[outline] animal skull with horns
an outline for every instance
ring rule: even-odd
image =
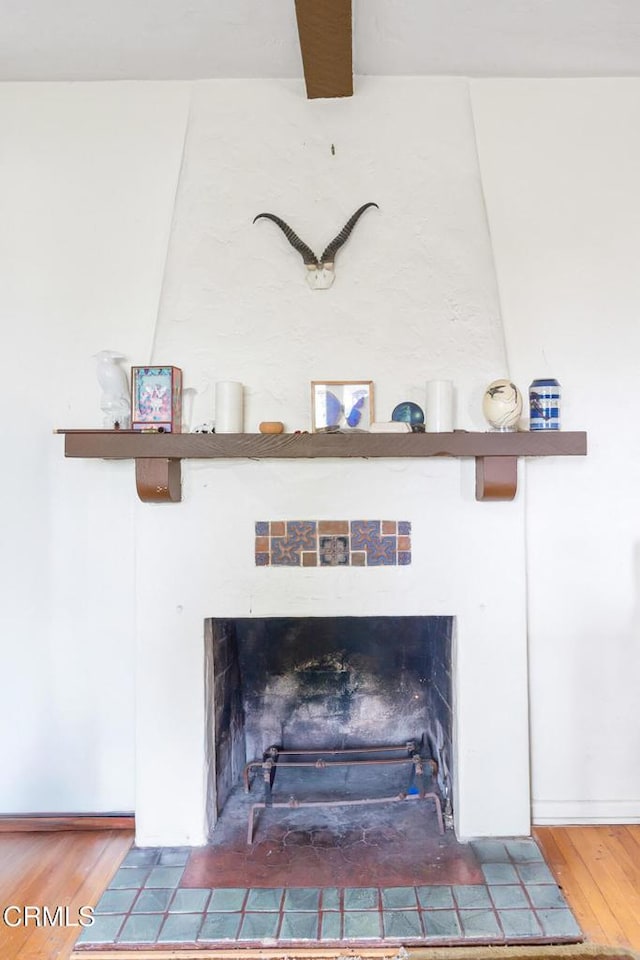
[[[347,240],[360,217],[370,207],[379,207],[376,203],[370,202],[361,206],[349,219],[342,229],[327,246],[319,260],[309,246],[303,242],[287,223],[279,217],[270,213],[260,213],[254,219],[253,223],[262,218],[269,219],[280,227],[288,241],[301,255],[307,270],[306,278],[311,288],[315,290],[326,289],[331,286],[335,278],[334,267],[336,254]]]

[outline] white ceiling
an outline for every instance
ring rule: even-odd
[[[0,0],[0,80],[186,79],[232,77],[302,77],[293,0]],[[640,76],[640,0],[353,0],[354,32],[354,73],[371,75],[570,76]]]

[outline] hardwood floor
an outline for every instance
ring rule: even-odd
[[[0,905],[3,911],[8,906],[47,906],[52,913],[57,906],[68,907],[69,921],[76,922],[80,906],[95,904],[133,842],[133,831],[127,830],[82,831],[45,833],[5,833],[0,836]],[[69,957],[79,931],[79,927],[22,925],[8,926],[0,920],[0,959],[5,960],[59,960]],[[15,924],[19,915],[15,909],[8,913],[9,921]]]
[[[631,947],[640,951],[640,825],[629,826],[547,827],[535,829],[534,834],[589,940],[602,944]],[[46,905],[53,911],[57,906],[68,907],[70,920],[76,921],[79,907],[95,904],[132,843],[133,835],[129,830],[105,830],[44,833],[7,833],[0,835],[0,906],[19,905]],[[5,960],[67,960],[78,933],[78,927],[50,926],[8,926],[0,922],[0,959]],[[10,916],[13,921],[18,914],[14,911]]]
[[[640,825],[617,825],[613,826],[576,826],[535,828],[534,834],[583,931],[591,941],[614,946],[626,945],[640,952]]]

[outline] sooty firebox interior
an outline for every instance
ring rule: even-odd
[[[378,804],[394,800],[429,798],[447,815],[451,815],[452,775],[452,685],[451,678],[453,617],[369,617],[339,617],[208,619],[205,632],[207,711],[208,809],[212,829],[231,796],[250,790],[248,842],[252,842],[254,808]]]

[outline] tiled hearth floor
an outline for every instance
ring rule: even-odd
[[[481,840],[467,844],[458,843],[450,830],[441,838],[435,831],[425,836],[425,818],[432,816],[418,801],[376,820],[375,825],[351,827],[328,822],[303,825],[298,810],[276,818],[276,811],[269,811],[259,826],[256,843],[247,847],[243,834],[233,842],[232,829],[221,842],[202,848],[132,848],[97,905],[95,923],[81,932],[77,948],[185,947],[276,946],[420,944],[437,945],[579,941],[582,935],[534,840],[528,839]]]

